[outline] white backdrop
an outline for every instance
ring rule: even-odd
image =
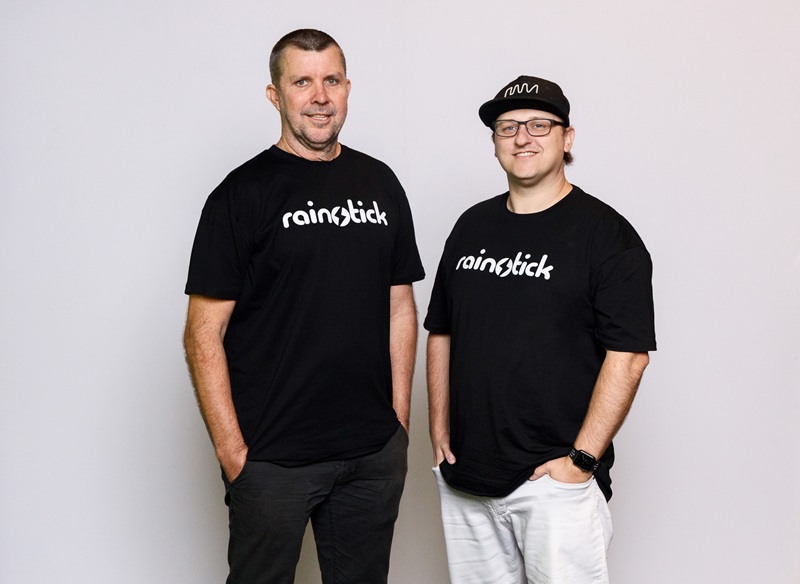
[[[0,457],[0,583],[216,583],[224,581],[227,522],[218,470],[185,371],[180,340],[187,301],[182,294],[191,242],[204,198],[228,171],[276,141],[279,117],[263,96],[269,49],[282,34],[305,25],[330,32],[346,50],[353,89],[342,142],[390,163],[408,190],[428,278],[415,288],[423,316],[443,241],[461,210],[506,188],[476,109],[508,81],[523,73],[554,79],[572,101],[577,137],[569,179],[614,206],[636,226],[654,256],[658,346],[628,422],[618,438],[611,568],[615,584],[800,582],[800,228],[798,141],[800,133],[800,7],[791,0],[677,0],[662,2],[402,0],[394,3],[147,0],[3,0],[0,4]],[[426,426],[423,362],[420,350],[413,405],[410,471],[397,529],[390,582],[397,584],[444,583],[446,567]],[[313,549],[308,545],[298,569],[298,583],[319,583]]]

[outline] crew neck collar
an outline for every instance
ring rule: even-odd
[[[269,149],[270,153],[283,160],[299,164],[318,165],[330,165],[335,164],[349,151],[348,147],[340,143],[340,150],[338,155],[334,158],[330,160],[310,160],[284,150],[277,146],[277,144],[272,145]]]
[[[529,213],[517,213],[509,209],[508,204],[510,194],[509,190],[499,197],[503,213],[508,216],[521,218],[530,217],[541,217],[557,211],[562,208],[570,204],[569,202],[575,198],[575,194],[580,192],[580,188],[572,183],[570,190],[560,199],[552,205],[540,211]]]

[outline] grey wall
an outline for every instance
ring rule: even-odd
[[[391,3],[307,0],[303,3],[76,0],[69,2],[6,0],[0,6],[0,457],[0,580],[4,583],[214,583],[225,579],[226,516],[217,466],[193,399],[179,344],[186,302],[182,292],[192,237],[204,198],[229,170],[277,140],[278,117],[263,97],[269,49],[284,32],[303,26],[322,28],[338,39],[346,51],[353,88],[343,141],[392,165],[407,189],[429,278],[415,288],[423,315],[443,240],[462,209],[505,189],[505,181],[475,110],[509,80],[524,72],[557,80],[572,100],[577,137],[571,180],[616,207],[638,228],[654,257],[659,345],[630,418],[618,439],[611,569],[615,584],[800,582],[800,343],[800,212],[798,151],[800,87],[800,6],[787,0],[638,2],[552,1],[436,2],[413,0]],[[446,566],[427,436],[422,351],[414,393],[409,479],[397,529],[391,581],[400,584],[445,582]],[[298,568],[298,582],[319,583],[310,547]]]

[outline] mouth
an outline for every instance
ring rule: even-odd
[[[333,113],[309,113],[311,114],[306,114],[311,120],[322,123],[326,122],[333,117]]]
[[[537,154],[536,152],[528,151],[522,151],[524,152],[519,152],[513,155],[515,157],[532,157],[536,155]]]

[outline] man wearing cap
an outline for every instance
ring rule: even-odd
[[[312,523],[322,577],[325,582],[386,583],[395,521],[406,476],[410,396],[417,330],[412,284],[423,277],[409,205],[398,179],[385,164],[340,144],[337,137],[345,120],[350,89],[343,52],[334,39],[318,30],[302,29],[285,35],[272,49],[267,97],[281,115],[281,136],[276,144],[231,172],[206,200],[192,251],[186,291],[190,296],[185,336],[186,354],[200,407],[221,466],[229,512],[229,584],[292,584],[307,523]]]
[[[559,85],[540,78],[520,76],[479,109],[479,118],[492,130],[495,155],[508,177],[508,191],[471,207],[459,219],[445,245],[427,312],[430,427],[451,579],[454,584],[563,583],[608,583],[606,552],[613,532],[607,502],[611,495],[610,469],[615,457],[611,442],[628,412],[655,343],[650,256],[634,228],[613,209],[566,180],[564,167],[571,162],[575,130],[569,125],[570,106]]]

